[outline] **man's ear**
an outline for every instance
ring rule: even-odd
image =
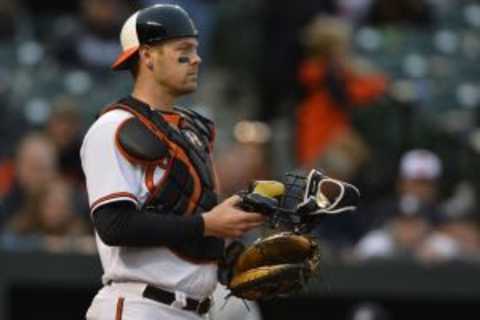
[[[142,46],[139,48],[139,52],[140,62],[145,64],[148,69],[151,70],[153,69],[153,59],[151,50],[148,50],[151,48],[147,46]]]

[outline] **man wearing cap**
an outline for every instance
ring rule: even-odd
[[[399,193],[404,198],[409,198],[413,201],[419,202],[420,205],[434,206],[437,199],[438,183],[442,173],[442,163],[439,157],[432,151],[425,149],[412,149],[403,155],[400,162],[399,177]]]
[[[197,52],[197,31],[187,12],[176,5],[156,5],[138,11],[128,18],[122,28],[120,36],[123,51],[113,65],[113,70],[129,70],[135,79],[132,94],[107,106],[86,134],[81,150],[82,167],[85,174],[92,219],[95,227],[98,250],[104,271],[102,279],[104,286],[95,297],[87,313],[87,319],[201,319],[210,309],[210,297],[217,284],[217,260],[223,253],[225,239],[236,238],[265,222],[261,214],[244,212],[236,207],[239,197],[233,196],[218,205],[217,198],[218,189],[211,157],[216,129],[211,121],[192,111],[174,106],[176,99],[195,90],[201,60]]]
[[[435,224],[439,216],[438,189],[442,173],[442,161],[435,153],[427,149],[411,149],[404,153],[400,159],[396,184],[395,194],[387,198],[383,198],[379,201],[373,204],[368,210],[369,220],[365,221],[364,232],[379,228],[385,225],[393,216],[399,212],[407,213],[415,213],[422,212],[423,217],[431,224]]]
[[[387,241],[385,235],[390,236],[397,234],[402,238],[399,242],[410,243],[401,246],[406,247],[410,246],[413,250],[418,243],[418,239],[424,236],[430,225],[436,224],[439,216],[438,188],[442,172],[442,163],[439,157],[429,149],[411,149],[403,154],[399,162],[398,175],[395,193],[392,197],[383,198],[368,209],[369,219],[364,221],[363,237],[358,242],[358,247],[362,255],[370,255],[374,252],[390,251],[394,246],[385,243],[392,243],[391,239]]]

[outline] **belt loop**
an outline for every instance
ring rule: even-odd
[[[185,293],[180,291],[175,291],[175,300],[171,305],[174,307],[181,309],[185,308],[187,305],[187,298]]]

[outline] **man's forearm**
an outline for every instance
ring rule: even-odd
[[[176,247],[181,245],[187,241],[195,241],[203,238],[204,228],[203,218],[199,215],[191,217],[187,217],[165,214],[157,214],[146,211],[139,211],[132,202],[126,201],[118,201],[101,206],[92,213],[94,224],[98,234],[104,243],[110,246],[135,246],[139,247],[160,246],[167,246]]]

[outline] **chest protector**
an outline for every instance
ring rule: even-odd
[[[146,104],[131,97],[126,97],[106,108],[104,112],[119,109],[127,111],[135,116],[122,123],[117,132],[116,139],[117,146],[123,155],[131,162],[145,167],[146,181],[151,194],[144,205],[144,209],[161,214],[189,215],[198,214],[211,210],[218,203],[217,190],[211,155],[215,132],[213,122],[193,111],[179,108],[175,108],[175,113],[153,111]],[[214,259],[223,251],[223,240],[210,237],[205,237],[205,243],[189,244],[183,248],[174,248],[180,255],[203,260]],[[153,185],[153,176],[156,166],[161,166],[166,170],[162,179],[158,185]]]
[[[190,110],[176,108],[176,113],[162,113],[152,110],[145,104],[132,98],[125,98],[108,107],[105,111],[121,109],[129,112],[135,116],[122,124],[117,133],[116,142],[119,149],[131,162],[145,166],[147,177],[154,172],[149,172],[159,165],[167,169],[159,186],[149,186],[150,195],[143,207],[163,212],[181,215],[190,215],[211,210],[217,203],[217,194],[212,162],[210,153],[214,135],[213,122]],[[175,115],[177,119],[173,125],[166,120]]]

